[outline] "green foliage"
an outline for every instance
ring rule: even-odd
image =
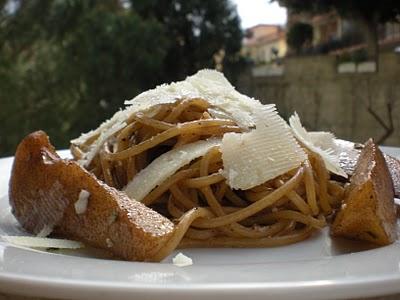
[[[214,66],[213,55],[221,49],[225,49],[225,60],[224,65],[229,69],[232,64],[238,60],[238,53],[241,47],[242,32],[240,28],[240,20],[234,7],[229,1],[208,0],[132,0],[131,5],[140,15],[155,19],[159,22],[163,24],[170,41],[163,67],[164,73],[163,81],[182,79],[188,75],[195,72],[200,68],[207,67],[211,68]]]
[[[286,38],[288,46],[292,49],[296,50],[297,53],[301,52],[300,51],[306,44],[311,42],[313,37],[313,28],[310,24],[299,22],[295,22],[289,29]]]
[[[66,147],[70,139],[97,126],[121,107],[125,99],[130,99],[142,91],[164,82],[182,78],[204,67],[213,67],[212,55],[220,49],[226,50],[225,65],[228,71],[237,64],[242,34],[236,12],[228,0],[188,1],[180,0],[163,1],[75,0],[9,0],[0,2],[0,117],[1,122],[0,137],[0,156],[13,153],[18,142],[28,133],[34,130],[43,129],[48,133],[56,147]]]

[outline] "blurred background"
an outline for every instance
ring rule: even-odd
[[[282,116],[287,118],[296,110],[309,130],[332,130],[338,137],[363,143],[369,136],[382,144],[400,147],[400,1],[314,0],[130,0],[0,0],[0,156],[12,155],[19,141],[28,133],[40,129],[45,130],[57,148],[67,148],[70,139],[96,127],[122,107],[124,101],[161,83],[180,80],[202,68],[214,68],[222,71],[239,90],[266,103],[276,103]]]

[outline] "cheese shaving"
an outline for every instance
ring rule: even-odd
[[[83,189],[84,190],[81,190],[79,194],[78,199],[74,204],[75,212],[78,214],[82,214],[86,212],[88,201],[90,194],[89,192]]]
[[[234,120],[245,131],[252,129],[257,125],[257,129],[250,132],[225,134],[223,138],[223,147],[224,174],[232,188],[247,189],[271,179],[299,166],[306,156],[293,137],[289,128],[283,119],[279,117],[272,105],[264,107],[259,101],[239,93],[228,81],[222,73],[212,70],[202,70],[192,76],[188,76],[184,81],[168,84],[164,84],[143,93],[131,100],[125,102],[127,108],[116,113],[111,119],[100,126],[101,129],[75,140],[74,143],[83,143],[84,139],[97,134],[98,138],[80,161],[84,166],[88,166],[106,140],[125,126],[125,121],[134,113],[146,111],[160,104],[173,103],[180,99],[201,98],[209,102],[211,106],[209,111],[212,115]],[[158,167],[153,166],[142,171],[126,186],[125,190],[130,196],[139,200],[143,199],[150,191],[178,169],[165,171]]]
[[[259,104],[252,107],[256,129],[246,133],[228,133],[223,136],[221,148],[224,169],[222,172],[231,188],[244,190],[249,189],[285,173],[299,166],[306,158],[306,154],[297,143],[285,121],[277,114],[275,105],[263,105]]]
[[[210,139],[208,140],[202,140],[181,146],[161,155],[152,162],[144,169],[139,172],[133,179],[132,181],[128,183],[124,190],[130,198],[140,201],[152,190],[163,182],[181,168],[197,158],[203,156],[212,148],[221,144],[221,139]]]
[[[312,132],[308,132],[309,137],[312,143],[316,146],[324,150],[330,151],[335,149],[335,137],[331,132],[317,131],[310,131]]]
[[[290,117],[289,122],[293,132],[295,136],[306,148],[315,153],[321,156],[324,162],[326,167],[329,171],[333,173],[341,176],[347,178],[347,174],[344,171],[339,164],[339,159],[334,153],[334,149],[329,148],[324,150],[317,145],[313,139],[313,135],[310,136],[310,134],[302,125],[299,117],[297,113]]]
[[[233,117],[240,127],[247,128],[253,125],[253,121],[251,115],[251,111],[252,103],[259,103],[258,101],[239,93],[235,89],[224,76],[222,73],[214,70],[202,70],[192,76],[189,76],[183,81],[160,85],[154,89],[144,92],[133,99],[125,102],[127,104],[132,106],[127,109],[130,113],[141,111],[157,104],[172,103],[180,99],[201,98],[207,101],[212,105],[227,113]]]
[[[105,121],[97,128],[86,133],[81,134],[81,136],[75,139],[71,140],[71,143],[75,145],[80,145],[84,144],[87,140],[97,135],[99,136],[101,133],[107,130],[117,123],[120,122],[124,118],[121,118],[124,113],[122,110],[116,112],[112,118]]]
[[[193,262],[191,258],[185,255],[180,252],[172,259],[174,265],[179,267],[183,267],[193,265]]]
[[[33,248],[48,248],[71,249],[76,249],[84,247],[82,243],[75,241],[68,240],[62,239],[58,239],[38,237],[26,236],[0,236],[5,241],[15,245],[28,247]]]
[[[46,237],[50,235],[53,230],[53,227],[48,225],[45,225],[41,230],[36,236],[39,237]]]
[[[116,123],[109,128],[101,132],[100,136],[97,140],[93,145],[91,149],[88,153],[86,153],[88,154],[77,162],[85,167],[89,166],[91,162],[100,149],[102,147],[106,140],[126,126],[126,125],[125,121],[121,123]]]
[[[78,162],[83,166],[87,167],[98,152],[106,140],[125,126],[125,122],[132,114],[145,111],[157,105],[163,104],[174,103],[179,99],[201,98],[209,102],[212,107],[217,107],[220,114],[232,116],[230,118],[235,120],[238,125],[244,129],[254,126],[252,115],[252,107],[260,102],[236,91],[222,73],[214,70],[202,70],[192,76],[189,76],[186,80],[169,84],[164,84],[159,86],[154,89],[141,93],[133,99],[125,102],[127,106],[126,109],[116,112],[111,119],[104,122],[95,130],[82,135],[78,138],[70,142],[75,145],[81,145],[90,138],[97,137],[91,147]]]

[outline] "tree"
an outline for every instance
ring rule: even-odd
[[[1,119],[5,121],[8,134],[1,136],[1,144],[11,150],[25,134],[33,130],[42,129],[47,131],[58,148],[68,146],[68,140],[96,126],[102,121],[109,117],[123,105],[123,101],[154,85],[165,54],[164,50],[168,43],[163,26],[154,20],[145,20],[132,10],[125,10],[118,1],[82,1],[76,0],[62,1],[36,0],[24,1],[14,1],[16,6],[5,14],[1,21],[0,35],[3,41],[0,51],[0,73],[4,79],[0,84]],[[2,12],[7,9],[3,6]]]
[[[22,137],[33,130],[42,129],[48,132],[56,147],[66,147],[70,139],[95,127],[123,106],[123,101],[161,83],[182,78],[204,67],[213,67],[213,55],[221,49],[225,50],[224,71],[236,62],[241,41],[241,32],[235,7],[227,0],[190,1],[164,0],[133,1],[111,0],[67,0],[63,1],[41,0],[0,0],[0,118],[2,125],[0,132],[0,155],[11,154]]]
[[[314,14],[318,14],[334,10],[343,17],[352,18],[357,22],[364,33],[365,40],[367,45],[367,52],[370,58],[376,58],[378,53],[378,40],[377,27],[379,23],[383,23],[391,21],[396,21],[400,13],[400,2],[395,0],[370,1],[348,0],[315,0],[311,1],[297,0],[275,0],[295,13],[299,13],[304,12]]]
[[[234,5],[228,0],[131,0],[132,7],[142,16],[146,18],[153,18],[163,24],[170,42],[167,53],[163,68],[164,72],[163,80],[176,80],[181,79],[197,71],[198,69],[206,67],[213,68],[214,64],[213,56],[223,49],[225,53],[223,64],[225,72],[230,70],[239,58],[238,54],[241,48],[241,42],[243,35],[240,25],[240,19]]]
[[[313,37],[313,30],[312,26],[306,23],[298,22],[294,23],[290,27],[286,36],[287,43],[290,48],[295,50],[297,54],[299,54],[301,49],[302,49],[306,44],[311,42]]]

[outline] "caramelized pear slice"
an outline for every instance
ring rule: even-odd
[[[144,205],[129,198],[126,194],[108,186],[84,169],[74,161],[64,160],[59,157],[50,143],[47,135],[41,131],[37,131],[27,136],[18,146],[15,157],[10,181],[9,198],[13,213],[21,225],[29,232],[37,234],[42,230],[49,227],[53,229],[53,234],[67,238],[83,242],[94,247],[106,249],[118,257],[128,260],[146,261],[151,259],[171,236],[175,228],[171,221]],[[82,190],[88,195],[87,204],[84,210],[77,211],[75,205]]]
[[[395,242],[397,235],[396,212],[394,198],[393,183],[384,157],[378,146],[374,144],[370,139],[365,145],[361,153],[349,185],[346,189],[346,194],[344,202],[333,223],[331,229],[331,235],[368,241],[380,245],[385,245]]]

